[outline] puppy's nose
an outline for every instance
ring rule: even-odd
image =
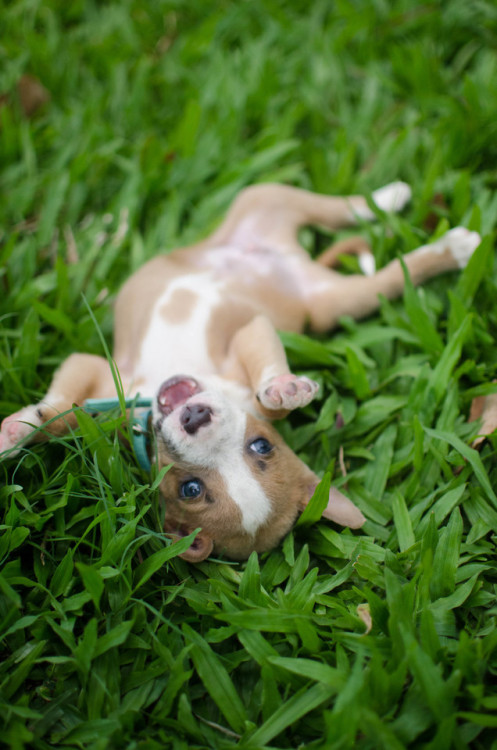
[[[208,424],[211,420],[212,411],[209,406],[195,403],[184,407],[180,416],[180,422],[187,433],[191,435],[195,434],[202,425]]]

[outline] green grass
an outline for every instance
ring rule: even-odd
[[[430,234],[463,222],[487,237],[465,272],[437,279],[418,292],[408,286],[403,301],[382,304],[378,315],[357,325],[348,319],[331,338],[283,337],[292,365],[322,382],[322,400],[281,425],[282,433],[312,467],[343,487],[338,450],[343,449],[347,491],[369,519],[361,532],[340,531],[325,521],[297,528],[277,550],[239,565],[213,560],[190,567],[162,537],[156,477],[144,474],[117,438],[120,415],[101,422],[81,418],[79,432],[1,463],[0,609],[1,619],[0,708],[3,741],[9,748],[181,749],[194,748],[436,749],[497,748],[496,437],[489,439],[479,455],[468,447],[477,427],[466,422],[470,402],[497,374],[497,281],[493,245],[497,221],[497,10],[492,0],[449,0],[417,4],[407,0],[201,2],[134,0],[111,2],[17,0],[1,8],[0,91],[11,91],[22,72],[39,76],[52,100],[29,121],[14,103],[0,110],[0,371],[0,416],[42,396],[55,366],[73,350],[103,352],[99,334],[87,304],[110,341],[111,303],[121,282],[144,261],[162,249],[193,241],[214,227],[240,187],[254,181],[280,180],[328,193],[368,192],[395,178],[410,181],[415,196],[403,217],[384,217],[360,230],[373,242],[379,265],[425,241]],[[311,250],[329,239],[303,234]]]

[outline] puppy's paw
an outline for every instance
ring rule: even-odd
[[[473,253],[481,242],[481,237],[478,232],[469,230],[463,227],[455,227],[442,236],[438,242],[442,250],[449,249],[458,267],[462,269],[467,265]]]
[[[412,193],[410,186],[406,183],[401,181],[397,181],[388,184],[376,190],[372,194],[372,198],[375,204],[382,210],[388,212],[397,212],[402,210],[406,204],[410,201]]]
[[[298,377],[290,373],[273,377],[262,385],[257,395],[258,399],[264,408],[271,410],[291,410],[302,407],[311,402],[316,395],[319,388],[318,384],[314,381],[304,376]]]
[[[17,445],[26,441],[35,430],[35,428],[41,425],[42,421],[34,405],[31,405],[5,418],[1,424],[0,431],[0,454],[8,451],[8,457],[15,457],[19,452],[18,450],[11,450]]]

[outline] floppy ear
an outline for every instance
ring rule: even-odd
[[[354,528],[359,528],[365,523],[366,519],[360,510],[353,504],[351,500],[334,487],[331,487],[330,490],[328,503],[323,512],[322,516],[340,525]]]
[[[365,523],[366,519],[360,510],[344,494],[334,487],[330,487],[329,496],[327,505],[323,511],[322,516],[340,525],[356,529],[361,527]],[[304,507],[308,504],[320,480],[314,475],[314,479],[309,488],[309,495],[304,501]]]

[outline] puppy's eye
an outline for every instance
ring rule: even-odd
[[[186,499],[199,497],[202,493],[202,483],[197,479],[192,479],[182,483],[180,486],[180,497]]]
[[[267,455],[272,451],[273,447],[267,439],[260,437],[253,441],[249,445],[249,449],[255,453],[259,455]]]

